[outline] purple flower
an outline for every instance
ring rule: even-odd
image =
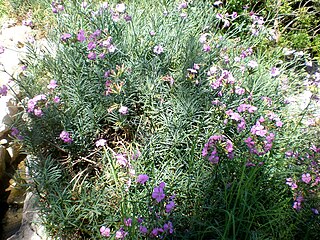
[[[163,227],[164,231],[169,232],[171,235],[173,232],[174,231],[172,222],[168,221],[168,223],[165,223]]]
[[[58,85],[57,86],[57,81],[55,80],[51,80],[49,84],[48,83],[47,88],[51,90],[55,89]]]
[[[144,174],[140,174],[142,175],[138,175],[137,180],[137,182],[141,184],[145,184],[149,179],[148,175]]]
[[[315,215],[319,215],[319,211],[315,208],[311,208],[311,210]]]
[[[95,142],[96,147],[105,146],[107,142],[105,139],[100,139]]]
[[[129,15],[127,14],[126,13],[123,17],[126,22],[130,22],[132,19],[133,18]]]
[[[110,235],[110,228],[108,228],[104,226],[103,225],[100,229],[100,231],[101,235],[105,237],[109,237]]]
[[[85,35],[85,31],[81,29],[80,29],[77,36],[77,40],[80,42],[84,42],[86,39]]]
[[[185,9],[188,7],[188,3],[187,2],[183,2],[178,5],[178,10]]]
[[[278,127],[282,127],[283,126],[283,122],[279,120],[276,121],[276,126]]]
[[[209,44],[204,44],[203,47],[203,51],[206,52],[210,52],[211,50],[211,48]]]
[[[156,187],[153,189],[152,198],[154,198],[159,204],[165,197],[164,190],[163,188],[159,186],[160,187]]]
[[[0,87],[0,95],[5,96],[6,96],[8,91],[8,87],[6,85],[2,85],[4,86]]]
[[[139,230],[142,234],[147,234],[148,233],[148,229],[144,226],[140,225]]]
[[[69,133],[66,131],[62,131],[60,134],[60,139],[66,143],[71,143],[73,142],[72,138],[71,138]]]
[[[121,106],[119,110],[119,113],[123,115],[127,115],[128,113],[128,108],[125,106]]]
[[[96,47],[96,43],[94,42],[89,42],[87,48],[90,52],[92,50]]]
[[[151,236],[155,237],[159,236],[157,235],[163,233],[163,229],[161,228],[154,228],[151,232]]]
[[[175,206],[175,205],[174,201],[170,201],[168,204],[167,203],[165,208],[166,208],[165,212],[166,210],[166,213],[168,213],[172,211],[172,210]]]
[[[251,132],[251,133],[256,135],[259,136],[263,137],[266,136],[267,132],[267,130],[265,130],[263,125],[261,125],[259,121],[253,126],[252,125]]]
[[[102,30],[98,29],[90,35],[90,39],[93,40],[94,40],[98,37],[100,36],[101,32],[101,31]]]
[[[162,53],[163,53],[164,49],[161,45],[158,45],[154,47],[153,52],[158,55]]]
[[[132,160],[136,160],[137,159],[141,156],[141,152],[139,150],[135,151],[135,152],[132,156]]]
[[[88,59],[93,60],[97,59],[96,58],[96,53],[94,52],[89,52],[88,57]]]
[[[15,127],[12,127],[11,130],[11,135],[15,137],[19,135],[20,131]]]
[[[61,40],[65,42],[70,38],[71,38],[72,35],[69,33],[64,33],[63,35],[62,33]]]
[[[310,182],[312,179],[309,173],[304,173],[306,174],[302,174],[302,181],[306,183],[306,184],[310,183]]]
[[[124,219],[124,225],[127,226],[131,226],[132,224],[132,219],[130,218],[126,219]]]
[[[270,75],[273,77],[275,77],[279,75],[280,73],[279,69],[275,67],[272,67],[270,71]]]
[[[111,71],[109,70],[104,73],[104,78],[106,78],[110,77],[111,73]]]

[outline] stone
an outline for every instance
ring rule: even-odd
[[[12,117],[18,112],[18,108],[12,96],[3,96],[1,97],[0,98],[0,110],[1,108],[0,115],[0,138],[1,138],[8,132],[10,128],[9,127],[12,123]]]
[[[8,240],[50,240],[53,239],[46,235],[45,229],[41,222],[36,206],[36,198],[34,194],[28,191],[24,204],[22,222],[20,229],[12,236],[7,239]]]

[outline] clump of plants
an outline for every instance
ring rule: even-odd
[[[254,239],[297,239],[306,233],[308,237],[317,237],[318,233],[306,229],[316,229],[319,222],[318,163],[319,143],[308,137],[317,132],[316,128],[308,131],[302,121],[294,121],[287,112],[287,99],[304,78],[300,73],[301,58],[287,62],[281,48],[266,48],[262,43],[274,41],[272,32],[264,20],[263,16],[246,11],[241,14],[227,11],[221,3],[206,1],[166,1],[160,2],[134,1],[127,3],[55,2],[50,4],[57,21],[57,28],[49,35],[52,49],[40,54],[30,45],[29,57],[17,82],[21,91],[19,99],[24,110],[13,127],[11,135],[21,140],[30,157],[28,163],[33,184],[29,187],[37,193],[43,223],[51,236],[72,239]],[[302,165],[297,162],[306,156],[310,157]],[[297,183],[302,188],[293,188]]]

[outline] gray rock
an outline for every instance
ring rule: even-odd
[[[36,199],[34,194],[28,191],[24,204],[22,222],[21,226],[18,232],[17,232],[12,236],[6,240],[50,240],[53,238],[51,238],[46,234],[44,226],[41,223],[38,213],[35,200]]]

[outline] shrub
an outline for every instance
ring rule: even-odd
[[[134,1],[127,5],[122,4],[84,5],[74,1],[56,9],[57,27],[51,35],[53,50],[39,55],[31,45],[26,68],[18,81],[22,93],[21,101],[25,111],[16,124],[21,133],[11,134],[23,138],[24,147],[34,158],[28,162],[35,189],[37,193],[44,223],[52,236],[73,239],[98,239],[104,237],[142,239],[156,238],[177,239],[265,239],[270,238],[291,239],[299,235],[301,222],[313,214],[297,214],[291,205],[293,195],[284,182],[293,174],[299,174],[300,168],[287,170],[294,160],[284,156],[290,142],[296,137],[306,142],[307,134],[300,132],[302,120],[295,122],[286,116],[286,99],[301,80],[301,58],[297,56],[287,63],[281,49],[272,46],[272,33],[262,17],[245,12],[241,15],[227,14],[225,9],[208,2],[189,3]],[[316,198],[313,208],[318,209]]]

